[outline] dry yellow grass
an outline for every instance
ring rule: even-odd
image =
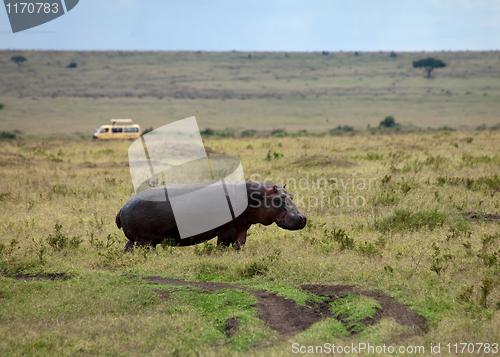
[[[331,53],[327,56],[317,53],[252,53],[248,59],[248,53],[186,52],[94,52],[0,51],[0,102],[6,105],[1,112],[0,130],[20,130],[29,135],[91,135],[96,128],[114,118],[132,118],[144,127],[158,127],[166,123],[196,115],[201,127],[245,129],[269,130],[283,128],[290,132],[305,130],[318,133],[340,125],[350,125],[363,130],[367,125],[376,126],[388,115],[393,115],[399,123],[416,125],[424,128],[445,126],[474,129],[483,123],[489,126],[499,123],[499,52],[465,52],[399,53],[396,58],[389,57],[389,53]],[[434,79],[425,79],[422,69],[412,69],[412,61],[427,56],[436,56],[447,63],[447,67],[434,70]],[[15,54],[28,58],[20,74],[10,58]],[[76,69],[65,68],[72,61],[79,63]]]
[[[130,142],[106,142],[82,140],[17,140],[0,142],[0,241],[3,245],[0,261],[3,274],[67,273],[74,277],[66,281],[42,282],[17,282],[10,278],[0,277],[0,315],[2,319],[0,350],[3,355],[106,354],[115,355],[192,355],[199,353],[206,355],[265,354],[275,356],[290,355],[292,342],[308,345],[364,343],[394,345],[424,345],[428,351],[431,343],[452,344],[459,342],[498,343],[500,295],[499,269],[500,219],[499,132],[448,132],[420,134],[241,139],[206,139],[205,144],[215,150],[241,157],[246,178],[285,182],[310,222],[303,231],[291,232],[275,227],[252,226],[246,247],[240,252],[229,251],[200,256],[193,247],[160,249],[122,254],[125,237],[114,224],[115,214],[133,193],[125,155]],[[296,288],[303,284],[345,284],[383,291],[409,306],[428,319],[428,330],[401,326],[390,320],[385,320],[349,338],[336,335],[334,323],[330,320],[315,325],[308,331],[283,341],[263,326],[248,320],[243,334],[228,343],[207,317],[212,314],[183,300],[161,302],[151,287],[122,275],[160,275],[191,280],[236,282],[252,288],[265,288],[298,299]],[[241,275],[241,268],[261,261],[277,250],[279,258],[270,262],[265,273],[248,278]],[[54,249],[47,238],[57,235],[57,224],[61,236],[81,243],[75,248]],[[353,242],[344,249],[332,236],[341,228]],[[262,349],[255,346],[274,342],[274,347]],[[336,207],[340,201],[334,197],[342,197],[345,205]],[[494,283],[485,296],[488,281]]]

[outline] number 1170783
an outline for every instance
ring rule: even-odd
[[[490,353],[494,354],[498,353],[498,343],[461,343],[449,344],[445,345],[448,347],[448,353],[454,353],[458,354],[467,353],[486,353],[486,354]]]
[[[8,3],[5,5],[9,14],[12,13],[41,13],[41,12],[46,13],[59,13],[59,3],[31,3],[15,2],[13,3]]]

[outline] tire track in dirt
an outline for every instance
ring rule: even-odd
[[[206,290],[200,293],[212,292],[228,288],[241,290],[251,294],[256,298],[258,302],[253,306],[258,310],[257,317],[264,321],[269,328],[278,332],[281,337],[289,337],[304,331],[308,329],[315,323],[332,316],[329,303],[336,300],[345,298],[348,294],[362,295],[372,298],[379,302],[382,308],[374,316],[358,321],[366,325],[372,325],[378,322],[383,318],[393,318],[399,324],[406,326],[418,326],[426,332],[426,319],[406,306],[398,302],[393,298],[379,291],[365,290],[360,290],[353,286],[339,285],[302,285],[301,289],[314,294],[329,298],[321,302],[315,302],[309,301],[307,306],[298,305],[294,300],[282,297],[273,292],[262,290],[249,290],[244,287],[234,284],[215,282],[192,282],[179,279],[150,276],[141,278],[155,284],[161,284],[196,287]],[[162,290],[155,290],[164,301],[169,299],[168,293]],[[348,325],[341,316],[336,318],[342,323]],[[234,333],[234,326],[231,331]],[[355,334],[355,330],[350,333]]]

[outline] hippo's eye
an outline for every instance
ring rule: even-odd
[[[274,198],[273,196],[272,202],[272,206],[277,208],[282,206],[284,201],[283,200],[280,196],[275,196]]]

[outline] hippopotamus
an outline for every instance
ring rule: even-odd
[[[118,228],[122,228],[125,235],[129,240],[125,246],[125,251],[131,249],[134,245],[154,247],[166,240],[172,245],[181,246],[189,246],[201,243],[218,236],[217,245],[227,247],[232,245],[238,250],[246,243],[247,232],[251,225],[259,223],[267,226],[276,223],[279,227],[289,230],[299,230],[305,227],[307,221],[306,216],[299,211],[293,202],[293,194],[286,191],[284,187],[271,183],[250,181],[242,182],[247,194],[247,205],[241,214],[226,223],[202,233],[187,237],[181,238],[169,197],[159,201],[150,199],[157,194],[166,186],[155,187],[141,192],[132,198],[121,208],[116,217],[116,224]],[[192,192],[190,185],[181,185],[180,191]]]

